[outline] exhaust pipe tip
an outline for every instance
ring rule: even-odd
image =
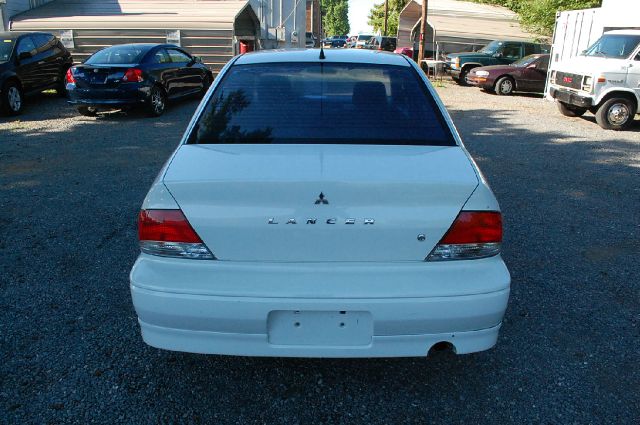
[[[456,354],[456,349],[454,345],[450,342],[446,341],[440,341],[431,346],[428,352],[428,356],[431,356],[435,354],[440,354],[445,353],[452,354]]]

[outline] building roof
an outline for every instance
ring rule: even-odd
[[[536,37],[536,35],[525,31],[520,27],[517,14],[505,8],[456,0],[428,0],[427,22],[434,28],[437,38],[446,37],[493,40],[498,39],[530,40]],[[413,29],[421,18],[421,0],[410,0],[400,14],[398,36],[405,45]]]
[[[209,30],[226,29],[233,25],[235,18],[248,4],[247,0],[155,0],[151,1],[139,0],[58,0],[12,17],[11,30],[27,29],[31,30],[44,29],[205,29]]]
[[[273,50],[263,50],[243,55],[239,57],[235,63],[239,65],[266,63],[299,62],[345,63],[360,63],[405,66],[410,66],[406,56],[389,52],[381,51],[358,49],[324,49],[325,59],[319,59],[320,49],[277,49]]]

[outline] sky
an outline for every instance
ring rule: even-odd
[[[349,0],[349,11],[350,35],[356,34],[360,32],[372,32],[372,28],[367,23],[369,13],[375,2],[381,2],[381,0]]]

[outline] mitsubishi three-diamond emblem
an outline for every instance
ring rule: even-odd
[[[315,201],[315,205],[324,204],[329,204],[328,200],[326,199],[324,194],[321,192],[317,200]]]

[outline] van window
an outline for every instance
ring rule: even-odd
[[[213,93],[189,138],[187,143],[222,144],[235,143],[318,144],[455,145],[455,141],[435,101],[413,67],[366,64],[321,63],[269,63],[250,65],[238,65],[231,67]]]
[[[640,43],[640,35],[614,34],[604,34],[601,38],[592,45],[585,53],[586,56],[591,56],[622,59],[624,58],[628,58],[630,55]]]

